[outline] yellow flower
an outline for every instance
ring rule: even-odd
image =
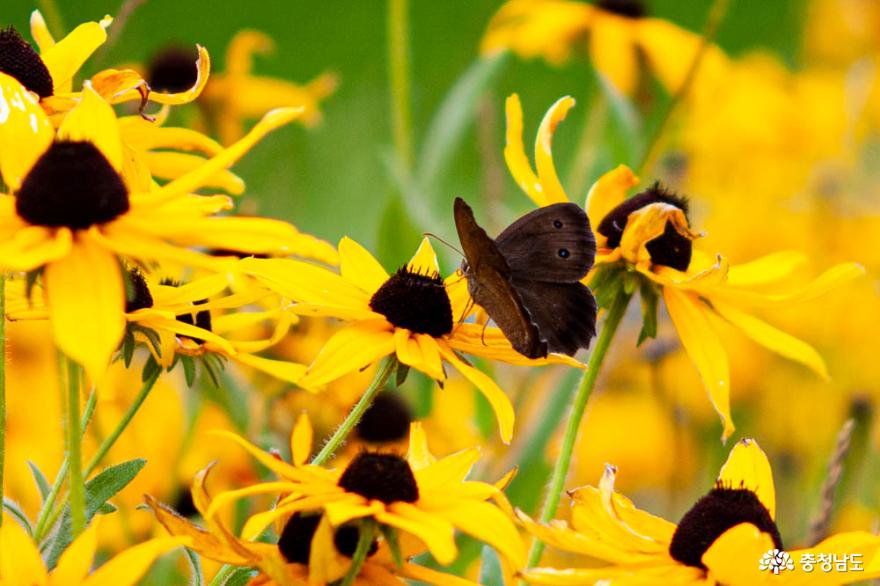
[[[198,266],[215,267],[217,260],[188,248],[194,246],[231,248],[254,253],[300,253],[331,262],[336,258],[333,248],[279,220],[214,216],[232,205],[226,197],[191,195],[212,176],[236,161],[265,134],[297,117],[297,110],[285,109],[270,112],[247,136],[191,172],[163,186],[149,188],[141,173],[133,173],[126,158],[112,107],[86,85],[80,102],[65,118],[56,135],[48,119],[31,95],[13,78],[0,73],[0,111],[21,110],[28,116],[10,116],[0,122],[0,172],[11,194],[0,196],[0,265],[5,271],[41,271],[56,343],[64,353],[85,366],[91,379],[97,380],[121,340],[124,329],[125,284],[116,254],[144,264],[161,260]]]
[[[490,22],[482,42],[482,53],[493,53],[507,48],[523,58],[542,57],[555,66],[570,60],[573,51],[580,49],[588,50],[595,67],[621,92],[632,96],[639,87],[640,59],[644,59],[651,71],[669,92],[673,93],[681,87],[701,43],[701,37],[663,19],[647,17],[642,0],[601,0],[593,4],[568,0],[508,0]],[[716,75],[725,62],[724,54],[714,45],[709,47],[704,59],[702,79],[708,71]]]
[[[597,248],[596,265],[590,280],[600,305],[611,296],[640,288],[646,324],[641,339],[655,335],[657,297],[661,294],[682,344],[699,372],[712,403],[722,419],[725,439],[735,430],[730,415],[728,359],[716,329],[725,321],[758,343],[787,358],[801,362],[826,379],[828,375],[824,360],[811,346],[748,313],[756,307],[778,307],[809,301],[864,273],[862,266],[845,262],[831,268],[811,282],[796,288],[786,284],[793,271],[806,262],[806,255],[791,251],[774,253],[732,268],[720,254],[713,258],[692,249],[694,240],[701,236],[688,226],[687,201],[655,185],[628,199],[626,191],[638,184],[638,178],[624,165],[600,177],[588,194],[585,208],[596,233]],[[570,96],[559,99],[548,111],[539,129],[535,147],[537,174],[531,168],[522,144],[522,110],[516,94],[507,99],[508,128],[505,155],[512,174],[524,191],[538,206],[569,200],[553,167],[552,140],[555,129],[575,102]]]
[[[216,130],[223,144],[228,144],[242,136],[244,121],[258,117],[267,110],[280,107],[300,107],[304,110],[301,120],[308,125],[317,123],[321,118],[319,102],[334,92],[338,82],[336,74],[326,72],[303,86],[285,80],[251,74],[254,53],[266,53],[273,49],[273,40],[263,33],[252,30],[243,30],[235,35],[228,46],[226,56],[226,70],[212,76],[200,100],[216,125]]]
[[[423,240],[416,254],[406,266],[390,276],[372,255],[356,242],[346,237],[339,244],[340,274],[307,263],[284,259],[242,259],[240,270],[253,276],[278,293],[296,302],[291,311],[305,315],[331,316],[350,321],[351,325],[335,333],[326,343],[299,383],[310,388],[320,386],[392,354],[404,365],[414,368],[441,382],[447,378],[442,362],[450,364],[482,392],[495,411],[502,440],[509,443],[513,433],[514,413],[508,398],[491,378],[462,359],[459,352],[515,364],[539,365],[554,362],[582,366],[567,356],[552,354],[546,359],[530,360],[514,350],[498,328],[487,328],[475,323],[460,323],[466,298],[450,294],[440,275],[436,256],[427,238]],[[462,284],[460,277],[453,275],[449,280]]]
[[[606,567],[583,569],[559,569],[541,568],[525,571],[528,583],[557,586],[602,583],[618,586],[648,584],[754,586],[765,584],[788,584],[833,585],[865,580],[880,575],[880,566],[877,562],[880,537],[866,532],[849,532],[832,536],[810,548],[789,551],[795,568],[775,574],[760,567],[761,557],[770,550],[784,548],[775,521],[775,491],[771,468],[765,454],[754,440],[743,439],[734,446],[712,490],[694,504],[677,525],[636,508],[628,498],[614,491],[616,467],[607,466],[598,488],[589,486],[572,491],[572,526],[562,521],[539,525],[520,512],[520,518],[530,532],[549,545],[606,562]],[[801,558],[810,553],[816,560],[819,554],[861,554],[865,572],[824,573],[815,567],[810,574],[800,566]]]
[[[68,586],[76,584],[82,586],[127,586],[136,584],[157,558],[170,550],[183,545],[188,545],[190,540],[185,537],[175,537],[150,540],[129,548],[103,564],[100,568],[90,573],[97,544],[98,518],[75,540],[71,543],[60,557],[56,566],[50,571],[46,568],[38,548],[25,531],[11,516],[6,516],[0,531],[0,574],[3,586]]]
[[[305,463],[312,449],[312,430],[307,417],[303,414],[291,434],[292,466],[230,432],[218,432],[239,444],[281,479],[226,492],[211,499],[204,487],[209,467],[198,474],[193,485],[193,502],[207,523],[206,532],[148,496],[147,500],[161,523],[173,534],[193,537],[192,548],[205,557],[243,567],[258,567],[267,579],[258,579],[257,584],[325,584],[341,578],[348,571],[360,531],[353,521],[368,517],[404,532],[398,545],[407,558],[425,549],[410,538],[410,533],[426,543],[443,564],[451,562],[455,555],[454,527],[462,528],[521,562],[525,552],[511,520],[485,500],[495,498],[506,504],[498,488],[484,483],[463,481],[479,453],[474,448],[438,461],[427,450],[425,437],[418,423],[412,427],[410,454],[406,460],[397,455],[364,452],[359,464],[352,463],[344,471],[332,472]],[[439,585],[465,586],[473,583],[406,562],[398,565],[385,539],[377,540],[355,583],[405,585],[397,576]],[[237,538],[217,518],[220,509],[244,497],[276,493],[283,496],[274,509],[251,516]],[[343,486],[352,475],[359,475],[355,488],[373,494],[378,486],[402,493],[404,501],[385,493],[368,498]],[[277,545],[254,540],[274,522],[279,537]],[[370,466],[368,458],[381,460],[380,468],[357,472],[357,466]],[[418,491],[418,498],[409,499],[411,491]]]

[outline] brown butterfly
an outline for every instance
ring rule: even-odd
[[[560,203],[540,208],[528,213],[513,223],[494,240],[477,224],[470,206],[457,197],[453,206],[456,226],[465,257],[461,268],[468,281],[468,290],[475,303],[483,307],[518,352],[530,358],[545,357],[550,351],[572,355],[580,348],[587,348],[595,334],[596,302],[590,290],[580,282],[593,265],[596,247],[588,219],[583,209],[572,203]]]

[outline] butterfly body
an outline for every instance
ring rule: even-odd
[[[462,269],[468,281],[469,292],[475,303],[483,307],[518,352],[530,358],[545,357],[549,351],[572,355],[580,348],[586,348],[595,334],[596,302],[590,290],[580,282],[592,266],[595,254],[595,242],[586,214],[579,206],[569,203],[554,204],[530,212],[512,224],[493,240],[477,223],[471,209],[461,198],[456,198],[454,210],[456,226],[465,256]]]

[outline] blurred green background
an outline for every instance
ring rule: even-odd
[[[387,49],[387,3],[379,0],[289,1],[148,0],[129,4],[135,8],[117,41],[83,70],[87,76],[98,66],[147,61],[157,50],[171,42],[204,44],[211,53],[215,70],[224,70],[224,54],[229,39],[241,28],[255,28],[273,36],[278,47],[273,55],[257,58],[256,73],[305,82],[326,70],[339,72],[342,86],[324,103],[325,122],[311,130],[296,125],[278,131],[253,150],[235,169],[248,183],[247,197],[255,202],[257,213],[282,218],[333,242],[348,234],[379,253],[390,268],[404,261],[415,248],[420,231],[428,230],[455,241],[450,201],[459,194],[481,208],[485,168],[472,123],[456,143],[453,155],[430,183],[431,215],[409,226],[392,205],[398,188],[388,169],[392,144]],[[477,58],[481,35],[501,0],[410,1],[413,137],[417,156],[433,117],[451,88]],[[502,162],[504,97],[515,91],[523,98],[527,146],[531,143],[540,118],[552,102],[566,93],[578,99],[578,106],[558,132],[556,155],[564,179],[596,84],[588,62],[580,59],[561,69],[552,69],[541,61],[527,62],[509,59],[499,67],[481,100],[481,116],[491,115],[486,127],[498,149],[493,155]],[[796,65],[804,3],[797,0],[735,0],[718,36],[719,43],[733,55],[761,47],[774,50]],[[13,25],[27,35],[29,12],[39,6],[47,16],[55,8],[66,31],[83,21],[119,14],[120,0],[93,0],[33,3],[22,0],[5,0],[0,25]],[[655,0],[649,3],[650,11],[697,31],[702,27],[711,0]],[[489,222],[491,232],[528,206],[506,171],[495,175],[504,177],[503,216]],[[624,135],[615,137],[619,147],[602,153],[596,169],[629,161],[639,153]]]

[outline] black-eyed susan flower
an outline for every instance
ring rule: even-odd
[[[880,567],[871,565],[880,548],[880,537],[866,532],[853,531],[832,536],[809,548],[788,551],[793,566],[776,574],[761,564],[762,556],[774,550],[783,550],[784,544],[775,523],[776,498],[771,465],[755,440],[743,439],[734,446],[711,491],[696,502],[677,524],[670,522],[639,509],[628,498],[614,491],[616,468],[608,465],[598,487],[588,486],[571,491],[572,505],[571,526],[561,520],[539,525],[520,512],[520,518],[530,532],[551,546],[598,560],[607,564],[602,567],[567,569],[538,568],[525,572],[528,583],[555,586],[588,584],[639,585],[646,584],[751,586],[765,584],[843,584],[872,578],[880,573]],[[861,556],[864,571],[845,573],[807,571],[799,564],[805,556],[817,558],[819,554],[842,556],[856,554]]]
[[[296,107],[303,108],[302,122],[308,125],[314,124],[321,120],[320,102],[334,92],[338,82],[337,75],[330,73],[323,74],[302,86],[282,79],[252,74],[254,54],[270,52],[275,44],[266,34],[253,30],[244,30],[237,33],[227,47],[225,70],[212,75],[200,101],[209,115],[223,144],[229,144],[243,135],[245,121],[259,117],[267,110],[282,107]]]
[[[0,528],[0,574],[4,586],[66,586],[75,584],[83,586],[126,586],[136,584],[159,556],[175,548],[188,544],[190,540],[186,537],[169,537],[149,540],[129,548],[115,556],[93,571],[93,560],[97,546],[99,518],[95,519],[87,530],[69,545],[59,558],[56,566],[50,570],[44,563],[38,547],[24,529],[11,516],[7,516]]]
[[[701,37],[666,20],[648,17],[643,0],[600,0],[592,4],[570,0],[510,0],[501,7],[490,23],[482,41],[482,53],[493,53],[507,49],[524,58],[542,57],[553,65],[560,65],[570,59],[573,53],[588,51],[596,69],[609,79],[619,91],[632,96],[638,88],[643,63],[672,94],[682,87],[692,62],[700,49]],[[718,47],[710,46],[704,58],[703,68],[718,70],[724,65],[725,57]]]
[[[162,524],[173,534],[192,537],[192,548],[206,557],[237,566],[259,568],[264,576],[257,584],[325,584],[341,578],[348,572],[359,537],[358,519],[369,518],[387,525],[388,530],[401,531],[394,554],[384,531],[377,534],[364,565],[360,568],[356,584],[402,584],[402,576],[437,585],[464,586],[473,583],[404,561],[427,548],[444,564],[455,558],[454,528],[459,528],[492,545],[512,561],[523,558],[522,545],[510,518],[486,501],[493,497],[506,504],[499,489],[492,485],[464,480],[479,454],[474,448],[438,461],[427,450],[426,439],[418,424],[413,425],[409,455],[405,458],[389,453],[365,452],[342,470],[334,472],[305,463],[312,449],[312,430],[307,417],[303,414],[291,434],[292,465],[232,434],[223,432],[279,476],[279,480],[221,493],[211,499],[204,487],[209,468],[198,474],[193,485],[193,502],[207,523],[206,532],[148,496],[148,501]],[[274,493],[282,496],[274,509],[250,516],[237,538],[218,519],[219,511],[240,498]],[[256,540],[273,522],[277,530],[277,545]]]
[[[762,345],[787,358],[801,362],[826,379],[828,374],[823,358],[809,345],[750,314],[755,308],[779,306],[809,301],[864,273],[862,266],[845,262],[831,268],[811,282],[796,288],[787,284],[792,272],[807,260],[804,254],[790,251],[774,253],[734,267],[722,256],[710,257],[693,248],[693,242],[701,236],[689,227],[687,201],[656,184],[629,199],[626,192],[639,183],[632,170],[623,165],[599,178],[589,192],[585,206],[591,222],[596,228],[597,254],[593,273],[588,277],[602,305],[625,288],[631,293],[638,288],[642,297],[645,320],[642,338],[653,337],[656,330],[657,300],[661,295],[683,346],[699,371],[712,403],[722,419],[725,439],[735,430],[730,415],[730,377],[727,356],[716,328],[726,322]],[[575,103],[569,96],[556,101],[544,117],[535,143],[537,175],[524,152],[522,140],[522,111],[517,95],[507,99],[508,128],[505,155],[512,174],[525,193],[539,206],[569,200],[555,172],[551,147],[554,130]]]
[[[196,169],[158,188],[141,169],[133,169],[125,155],[113,108],[86,85],[80,101],[55,133],[44,112],[24,87],[13,78],[0,73],[0,111],[23,110],[29,115],[0,118],[0,171],[10,193],[0,197],[0,265],[5,271],[41,271],[56,343],[64,353],[85,366],[91,379],[98,378],[121,340],[124,329],[125,292],[123,275],[116,254],[146,265],[160,260],[212,268],[217,260],[189,248],[198,246],[234,248],[253,253],[300,253],[332,262],[336,255],[332,247],[278,220],[215,216],[232,205],[226,198],[191,195],[210,177],[235,162],[265,134],[297,117],[297,110],[277,110],[268,114],[246,137]]]
[[[443,362],[450,364],[481,391],[494,409],[503,441],[509,442],[512,436],[514,415],[509,399],[493,380],[460,357],[459,352],[515,364],[539,365],[554,362],[580,366],[579,362],[563,355],[551,354],[548,358],[531,360],[515,351],[499,329],[472,323],[460,323],[467,298],[447,293],[447,285],[440,276],[437,258],[427,238],[423,240],[416,254],[406,266],[390,275],[367,250],[346,236],[339,243],[340,274],[302,262],[284,259],[242,259],[239,269],[251,275],[278,293],[296,302],[290,310],[303,315],[332,316],[349,321],[350,325],[335,333],[326,343],[299,383],[309,387],[318,387],[392,354],[403,364],[416,369],[441,382],[446,379]],[[462,285],[460,277],[454,274],[447,281]]]

